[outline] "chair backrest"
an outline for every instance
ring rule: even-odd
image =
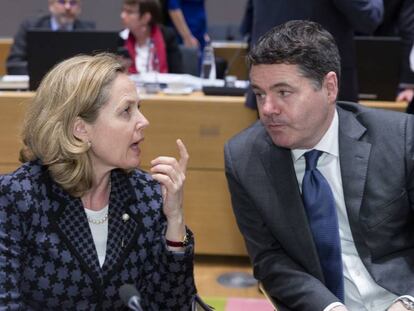
[[[183,45],[179,46],[182,57],[182,73],[186,74],[190,74],[194,76],[200,76],[199,57],[199,50],[196,48],[192,48],[186,47]],[[223,79],[226,72],[227,66],[227,61],[222,58],[217,56],[215,59],[216,69],[216,75],[217,79]]]
[[[182,57],[182,73],[186,74],[190,74],[195,76],[199,76],[199,50],[196,48],[190,48],[183,45],[179,46]]]

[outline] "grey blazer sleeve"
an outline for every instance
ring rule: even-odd
[[[384,13],[384,9],[383,0],[333,0],[334,5],[345,15],[352,26],[357,32],[366,33],[372,33],[379,25],[382,21]]]
[[[309,273],[297,262],[287,254],[264,220],[259,207],[253,202],[245,188],[246,183],[245,166],[250,166],[240,159],[239,152],[236,156],[231,145],[242,145],[231,140],[225,147],[225,169],[233,207],[237,222],[246,244],[249,255],[253,265],[255,277],[263,284],[266,290],[280,305],[280,310],[296,310],[309,311],[322,310],[330,304],[338,300],[320,281]],[[285,237],[290,235],[289,226],[285,223]],[[251,176],[252,183],[260,183],[259,178]],[[250,157],[250,152],[243,148],[246,152],[246,158]],[[278,217],[276,209],[273,217]],[[278,208],[290,208],[287,206]],[[292,243],[296,242],[292,239]]]

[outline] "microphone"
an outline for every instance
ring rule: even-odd
[[[141,298],[139,293],[133,284],[125,284],[120,287],[119,291],[119,295],[121,299],[124,303],[126,305],[132,310],[137,311],[143,311],[142,306],[141,308],[140,302]]]

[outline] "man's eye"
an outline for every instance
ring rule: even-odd
[[[264,99],[265,98],[265,94],[261,93],[255,93],[256,98],[259,99]]]
[[[279,93],[282,97],[288,96],[291,92],[289,91],[284,90],[280,90]]]

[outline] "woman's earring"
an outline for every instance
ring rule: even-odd
[[[88,140],[87,142],[88,148],[89,150],[91,147],[91,141]]]

